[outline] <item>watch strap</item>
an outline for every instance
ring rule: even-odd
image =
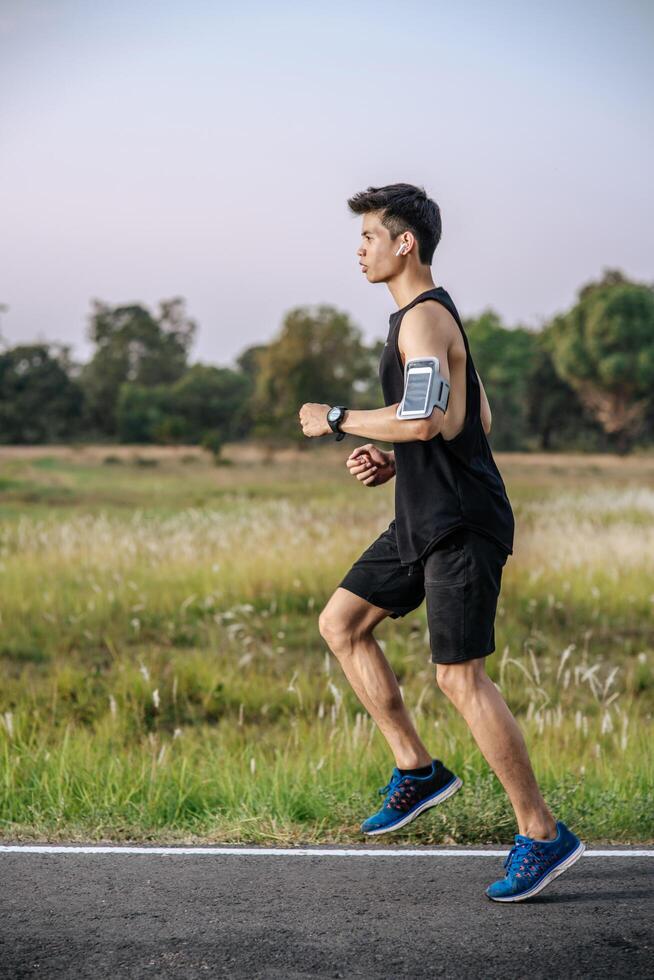
[[[340,441],[345,437],[345,433],[340,429],[340,424],[343,419],[344,415],[347,410],[347,406],[332,406],[327,414],[327,420],[330,427],[335,434],[335,441]],[[341,409],[338,421],[332,422],[329,418],[329,413],[335,408]]]

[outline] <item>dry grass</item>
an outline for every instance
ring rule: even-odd
[[[0,453],[1,653],[5,680],[0,697],[0,817],[5,837],[311,841],[359,839],[356,826],[375,804],[375,787],[385,782],[392,763],[384,740],[354,695],[317,631],[317,612],[348,566],[391,518],[393,488],[363,489],[344,469],[345,449],[329,446],[277,455],[256,447],[228,447],[229,466],[215,468],[207,455],[190,447],[112,447],[4,449]],[[585,837],[598,840],[652,840],[651,714],[654,701],[654,574],[653,569],[654,459],[496,455],[517,516],[516,547],[505,569],[496,627],[497,651],[487,666],[526,731],[536,769],[551,805]],[[430,819],[407,830],[403,840],[510,841],[514,818],[463,723],[435,687],[423,607],[408,618],[382,623],[377,632],[426,743],[462,775],[468,789]]]

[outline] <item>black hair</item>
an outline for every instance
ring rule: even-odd
[[[358,215],[376,211],[382,212],[381,223],[388,229],[391,239],[395,239],[406,230],[412,231],[417,240],[421,264],[431,265],[435,250],[440,240],[442,230],[440,209],[437,203],[428,197],[424,188],[405,183],[396,183],[380,187],[370,187],[348,199],[347,203],[351,212]]]

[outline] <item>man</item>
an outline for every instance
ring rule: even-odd
[[[340,663],[351,686],[388,741],[396,762],[382,808],[361,824],[362,833],[376,835],[396,830],[458,791],[462,781],[429,753],[420,739],[402,699],[398,682],[372,631],[387,615],[397,619],[419,606],[425,597],[431,652],[439,686],[466,721],[480,749],[510,797],[519,831],[505,862],[506,877],[490,885],[485,894],[494,901],[513,902],[531,898],[582,855],[585,845],[560,821],[555,821],[538,788],[520,728],[485,668],[485,657],[495,650],[494,622],[503,566],[513,550],[514,515],[487,439],[491,424],[491,409],[471,356],[465,331],[451,297],[443,287],[434,285],[430,265],[441,234],[440,210],[421,188],[402,183],[362,191],[347,202],[352,213],[362,216],[362,242],[356,253],[367,282],[386,283],[398,308],[390,317],[389,335],[380,360],[380,378],[386,407],[363,411],[306,402],[298,413],[306,437],[346,433],[393,443],[395,450],[386,453],[369,442],[353,450],[346,464],[354,477],[369,488],[395,478],[395,519],[353,565],[320,613],[319,631]],[[420,417],[396,417],[407,391],[406,361],[437,357],[440,390],[450,390],[447,402]]]

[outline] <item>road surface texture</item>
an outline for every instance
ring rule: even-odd
[[[654,977],[652,886],[654,871],[652,852],[639,856],[591,856],[587,854],[532,901],[511,905],[492,904],[484,895],[484,886],[501,875],[502,857],[486,855],[438,855],[435,849],[416,857],[399,851],[387,856],[243,854],[236,848],[229,855],[132,853],[27,853],[0,849],[0,977],[95,978],[279,978],[486,978],[601,978]]]

